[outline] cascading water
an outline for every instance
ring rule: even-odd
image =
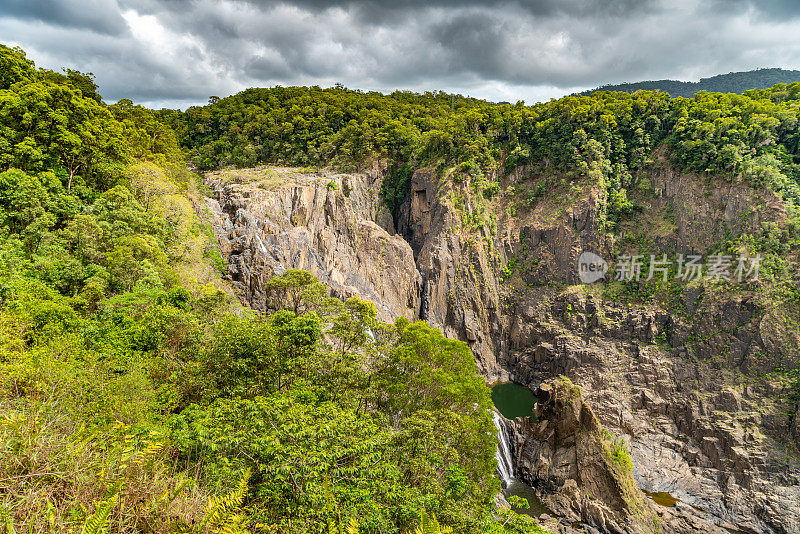
[[[496,451],[496,458],[498,462],[498,472],[501,478],[504,487],[508,487],[513,480],[513,474],[514,474],[510,443],[509,444],[506,428],[506,424],[504,419],[496,410],[493,414],[494,423],[497,429],[498,444]]]

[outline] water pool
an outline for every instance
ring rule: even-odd
[[[493,385],[491,394],[493,403],[499,412],[507,419],[514,419],[518,417],[529,416],[534,417],[533,409],[536,401],[536,397],[531,389],[526,386],[512,382],[504,382]]]

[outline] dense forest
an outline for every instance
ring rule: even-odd
[[[612,222],[634,210],[627,193],[637,185],[656,148],[664,146],[678,169],[700,173],[711,173],[777,191],[792,207],[800,201],[800,131],[798,124],[799,82],[743,94],[700,93],[691,98],[671,98],[664,92],[639,91],[635,93],[601,91],[592,95],[572,96],[532,106],[499,104],[442,93],[363,93],[342,88],[296,87],[249,90],[184,112],[162,112],[165,121],[172,125],[193,166],[201,171],[226,167],[250,167],[264,162],[304,166],[332,166],[350,171],[376,159],[387,160],[392,166],[392,178],[385,182],[384,198],[390,209],[399,205],[412,169],[430,166],[468,180],[478,195],[491,196],[499,189],[498,178],[507,170],[526,163],[576,178],[589,177],[604,185],[608,192],[608,217]]]
[[[37,70],[20,49],[0,48],[0,400],[0,528],[13,532],[410,532],[420,526],[469,532],[540,531],[532,519],[495,508],[495,441],[488,388],[477,374],[467,345],[447,339],[423,323],[380,323],[370,301],[328,299],[326,288],[305,271],[289,271],[270,282],[275,308],[265,315],[242,307],[220,279],[220,257],[209,225],[196,217],[192,202],[201,194],[199,182],[187,169],[174,134],[160,114],[125,101],[104,104],[90,75]]]
[[[598,91],[623,91],[631,93],[641,90],[666,92],[674,97],[684,97],[689,98],[701,91],[743,94],[749,90],[767,89],[778,84],[789,84],[800,81],[800,71],[775,68],[762,68],[756,70],[740,72],[732,72],[705,78],[701,78],[699,82],[684,82],[671,79],[617,84],[608,84],[580,94],[588,95]]]
[[[326,288],[304,271],[290,271],[268,282],[274,308],[264,315],[241,306],[221,279],[222,262],[209,224],[197,215],[193,205],[204,192],[196,172],[266,163],[357,170],[379,159],[391,170],[381,195],[392,210],[404,199],[412,170],[426,166],[465,184],[484,199],[499,193],[502,174],[523,164],[573,179],[592,179],[606,191],[608,232],[637,208],[630,198],[657,150],[664,150],[679,169],[770,188],[782,196],[791,214],[800,200],[799,83],[736,94],[700,93],[691,98],[671,98],[664,92],[600,92],[534,105],[498,104],[442,93],[367,93],[340,88],[284,87],[248,90],[186,111],[150,110],[125,100],[107,106],[90,76],[71,70],[60,73],[36,68],[19,49],[0,48],[0,517],[10,532],[415,532],[541,532],[531,517],[496,508],[495,439],[488,388],[477,374],[469,348],[421,322],[380,323],[372,302],[328,298]],[[759,244],[779,260],[793,234]]]
[[[647,176],[666,162],[677,172],[690,173],[709,183],[714,180],[774,191],[783,202],[788,224],[782,228],[767,224],[751,235],[728,235],[706,253],[761,255],[762,297],[798,310],[800,291],[795,281],[800,272],[796,259],[800,244],[800,81],[737,94],[701,92],[688,99],[657,91],[615,92],[602,90],[591,95],[575,95],[535,105],[495,103],[439,92],[382,94],[337,88],[283,87],[252,89],[181,112],[162,111],[161,116],[172,126],[191,166],[199,171],[233,167],[247,167],[265,163],[357,170],[379,161],[388,165],[381,195],[386,206],[395,213],[406,196],[414,169],[430,168],[453,186],[455,205],[468,232],[493,236],[497,219],[489,205],[496,198],[513,212],[514,206],[531,207],[546,194],[568,198],[572,189],[597,185],[604,193],[600,208],[601,225],[620,247],[634,237],[624,232],[624,225],[644,209],[640,199],[655,195]],[[673,294],[682,290],[679,285],[659,289],[654,282],[652,288],[636,283],[625,290],[633,297],[645,300],[657,292]],[[507,188],[503,179],[512,170],[522,168],[531,179]],[[635,245],[646,256],[663,252],[641,238]]]

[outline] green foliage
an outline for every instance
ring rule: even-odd
[[[619,468],[624,473],[628,473],[632,471],[632,461],[625,440],[612,434],[608,429],[603,428],[601,433],[603,441],[603,445],[613,464]]]
[[[507,498],[510,505],[499,508],[497,512],[498,520],[487,528],[486,534],[504,534],[514,532],[529,534],[549,534],[549,532],[539,526],[536,520],[528,514],[519,514],[511,508],[524,509],[530,509],[527,499],[512,495]]]
[[[7,68],[0,92],[0,144],[4,147],[0,170],[0,398],[4,419],[0,421],[0,477],[10,482],[3,489],[16,503],[8,523],[29,526],[34,531],[86,531],[143,529],[146,522],[163,524],[166,530],[180,525],[169,506],[192,506],[182,492],[189,478],[167,466],[160,431],[168,415],[198,397],[205,377],[197,374],[196,356],[206,325],[200,326],[206,311],[202,306],[212,267],[201,256],[208,241],[192,238],[195,219],[189,199],[176,193],[193,179],[189,173],[176,170],[184,164],[174,139],[131,153],[135,135],[150,135],[154,113],[142,108],[137,118],[119,122],[96,94],[92,77],[71,70],[63,74],[36,70],[20,51],[1,47],[0,60]]]
[[[226,268],[209,231],[197,220],[187,194],[196,184],[184,167],[167,112],[153,112],[125,100],[105,107],[90,75],[35,70],[21,52],[2,48],[0,58],[7,67],[0,98],[0,242],[0,477],[8,482],[3,493],[18,504],[5,515],[11,529],[32,524],[34,531],[246,532],[251,529],[322,533],[339,524],[348,532],[411,532],[428,513],[460,532],[479,532],[491,523],[492,498],[497,490],[489,395],[466,345],[448,340],[424,323],[380,323],[374,304],[354,297],[343,302],[327,297],[328,289],[307,271],[289,270],[265,284],[271,313],[263,315],[235,307],[220,290],[219,273]],[[367,140],[338,135],[338,162],[365,155]],[[359,129],[348,122],[348,133]]]
[[[415,529],[415,534],[448,534],[453,532],[452,528],[440,525],[435,516],[428,516],[428,513],[422,512],[420,519],[420,526]]]
[[[391,213],[396,213],[405,198],[406,194],[408,190],[413,172],[412,166],[407,161],[394,166],[390,173],[383,181],[381,187],[381,197],[384,203],[389,209]]]
[[[107,531],[107,528],[110,522],[110,515],[113,508],[116,504],[118,499],[118,493],[103,501],[98,502],[96,512],[86,519],[80,534],[101,534]]]
[[[205,252],[204,257],[210,261],[217,270],[221,276],[228,274],[228,270],[227,265],[221,254],[217,248],[210,248]]]
[[[112,185],[122,167],[136,158],[159,159],[163,165],[167,157],[178,163],[181,158],[174,136],[168,126],[157,120],[154,112],[137,106],[135,120],[123,112],[124,106],[106,107],[97,93],[92,77],[69,69],[65,75],[45,70],[35,70],[22,51],[1,47],[0,63],[3,67],[3,76],[0,85],[0,170],[16,168],[31,174],[52,170],[70,192],[74,184],[104,189]],[[148,139],[144,147],[138,139]]]
[[[325,287],[309,272],[296,269],[288,269],[282,275],[274,277],[266,283],[264,289],[270,299],[269,304],[272,309],[277,310],[285,308],[293,311],[296,315],[314,309],[320,305],[326,293]]]
[[[235,489],[226,495],[218,496],[212,496],[209,500],[206,506],[205,514],[196,529],[199,532],[203,532],[204,529],[209,527],[216,528],[221,528],[223,532],[234,532],[241,531],[242,516],[238,513],[248,489],[248,482],[250,478],[250,470],[245,470],[240,479]]]
[[[4,45],[0,45],[0,90],[8,89],[13,85],[20,82],[26,82],[36,77],[33,62],[27,59],[24,51],[19,48],[10,48]]]
[[[656,90],[664,91],[675,97],[684,97],[689,98],[700,91],[743,94],[749,90],[769,88],[779,84],[788,84],[800,81],[800,71],[779,69],[780,68],[762,68],[750,71],[723,74],[701,79],[699,82],[686,82],[671,80],[648,81],[615,85],[605,85],[582,94],[590,94],[597,91],[623,91],[632,93],[641,90],[651,91]]]
[[[322,320],[313,311],[297,316],[289,310],[278,311],[266,319],[228,319],[216,332],[213,352],[206,365],[219,386],[211,403],[188,406],[173,422],[173,440],[191,463],[205,458],[208,479],[221,485],[245,469],[252,469],[257,482],[249,507],[252,517],[291,532],[319,532],[332,518],[326,504],[333,500],[340,518],[357,518],[362,529],[393,531],[413,528],[420,510],[431,509],[466,531],[476,531],[493,492],[494,446],[487,388],[475,374],[471,355],[464,344],[448,340],[423,323],[390,325],[377,323],[373,304],[353,298],[336,306],[329,302]],[[327,349],[320,345],[319,326],[325,322],[332,340]],[[386,395],[388,381],[395,390]]]
[[[81,96],[90,98],[98,102],[102,102],[102,98],[97,91],[98,87],[94,80],[94,73],[83,73],[73,69],[65,68],[63,70],[64,74],[53,71],[46,70],[42,70],[41,74],[45,79],[61,84],[69,85],[81,91]]]

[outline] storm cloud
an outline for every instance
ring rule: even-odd
[[[106,101],[128,98],[150,105],[180,107],[205,102],[210,95],[224,96],[252,86],[308,84],[327,86],[337,83],[366,90],[439,89],[497,100],[533,102],[608,83],[667,78],[691,80],[720,73],[763,67],[800,68],[800,3],[795,0],[670,0],[397,0],[389,3],[372,0],[290,0],[282,2],[250,0],[6,0],[0,7],[0,43],[22,46],[39,66],[54,68],[63,66],[94,72]]]

